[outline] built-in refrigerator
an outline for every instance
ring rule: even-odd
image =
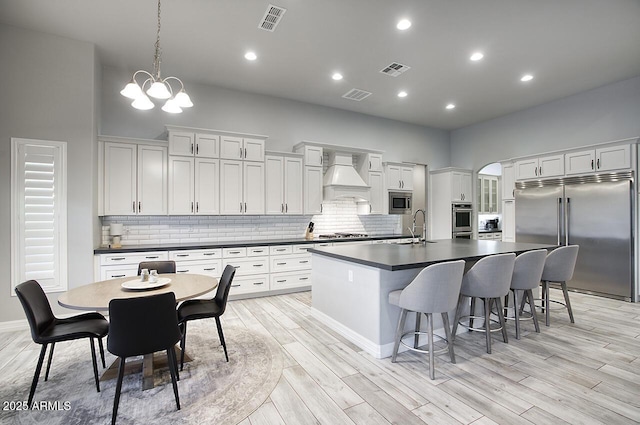
[[[634,271],[634,195],[632,173],[627,172],[549,180],[551,181],[518,182],[515,190],[516,232],[516,242],[551,243],[559,245],[578,244],[580,248],[573,278],[567,285],[570,289],[622,299],[636,301]]]

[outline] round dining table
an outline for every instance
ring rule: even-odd
[[[96,282],[81,286],[70,290],[60,295],[58,299],[58,304],[69,309],[95,311],[108,311],[110,301],[114,299],[125,299],[173,292],[178,302],[204,295],[216,289],[218,285],[218,280],[210,276],[195,274],[162,274],[158,275],[158,282],[141,282],[139,277],[125,277]],[[154,369],[168,366],[166,354],[157,353],[145,355],[141,360],[127,361],[125,368],[125,374],[142,372],[142,390],[154,388]],[[104,381],[117,377],[119,361],[114,361],[112,365],[103,373],[100,379]],[[180,348],[175,346],[177,358],[180,358]],[[185,352],[185,363],[192,360]]]

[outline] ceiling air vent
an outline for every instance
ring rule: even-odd
[[[387,75],[391,76],[396,77],[410,69],[410,67],[399,63],[393,62],[381,70],[380,72]]]
[[[344,98],[356,101],[361,101],[372,94],[373,93],[365,91],[359,89],[353,88],[342,96]]]
[[[286,11],[284,8],[270,4],[269,4],[265,13],[265,14],[259,24],[258,28],[271,32],[273,32],[280,21],[282,17]]]

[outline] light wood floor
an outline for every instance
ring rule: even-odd
[[[541,334],[534,333],[532,322],[523,322],[523,338],[516,341],[513,323],[509,323],[509,344],[503,343],[495,332],[492,355],[485,352],[484,333],[465,333],[458,336],[455,346],[457,364],[451,364],[446,354],[436,358],[436,381],[429,380],[426,357],[412,352],[398,355],[398,363],[373,358],[322,325],[310,315],[311,292],[229,302],[222,324],[246,327],[271,337],[282,347],[285,368],[278,384],[264,404],[240,424],[245,425],[280,424],[302,425],[307,424],[477,424],[627,424],[640,422],[640,305],[574,293],[570,293],[577,324],[570,324],[565,310],[552,311],[550,327],[541,326]],[[13,368],[22,363],[31,364],[37,359],[38,347],[31,342],[28,331],[0,334],[0,374],[9,362]],[[561,293],[552,290],[552,297],[558,299]]]

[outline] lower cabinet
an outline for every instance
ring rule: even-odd
[[[107,254],[99,255],[95,256],[94,278],[98,281],[126,277],[133,277],[137,276],[138,264],[144,261],[155,261],[168,260],[168,251],[152,251],[146,252]]]

